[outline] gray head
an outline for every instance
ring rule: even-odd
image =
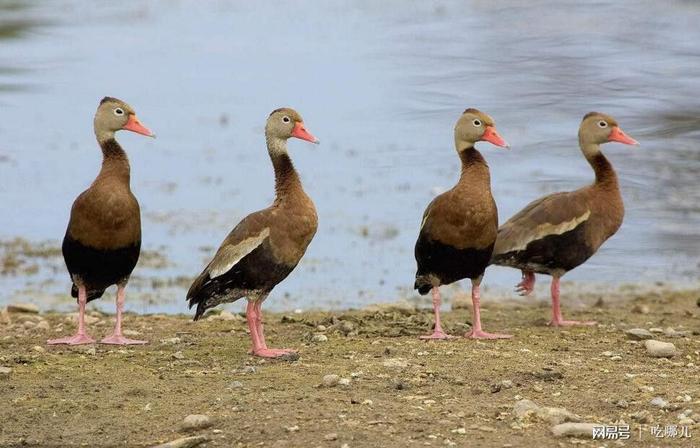
[[[293,137],[308,141],[316,144],[320,141],[307,131],[302,118],[298,112],[290,108],[281,108],[273,111],[268,118],[265,129],[265,133],[268,139],[285,140]]]
[[[114,137],[115,132],[123,129],[127,130],[151,137],[155,137],[154,133],[140,123],[133,108],[126,103],[118,99],[110,97],[105,97],[101,101],[97,109],[94,119],[94,130],[97,137],[101,142]]]
[[[471,148],[477,141],[487,141],[497,146],[504,147],[509,147],[505,140],[496,131],[494,120],[488,115],[474,108],[470,108],[465,110],[457,122],[454,129],[455,137],[455,143],[458,151],[467,148]]]
[[[616,120],[609,115],[597,112],[590,112],[584,116],[579,129],[579,139],[582,144],[595,144],[597,145],[609,142],[618,142],[629,145],[638,145],[638,142],[630,137],[621,130]]]

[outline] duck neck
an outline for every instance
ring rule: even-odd
[[[459,184],[472,184],[480,178],[485,178],[486,182],[490,183],[490,177],[487,162],[479,151],[472,145],[460,148],[458,148],[458,152],[461,162],[461,171]]]
[[[113,133],[102,140],[98,138],[98,142],[102,150],[103,156],[102,168],[98,177],[113,176],[119,178],[127,184],[130,182],[130,164],[126,153],[121,146],[115,139]]]
[[[598,144],[580,141],[580,147],[586,159],[593,169],[595,174],[595,185],[606,189],[615,190],[619,190],[617,175],[612,165],[600,150],[600,145]]]
[[[276,197],[275,202],[279,203],[301,191],[303,192],[301,181],[288,154],[286,141],[282,139],[268,137],[267,140],[268,151],[273,165],[275,176],[275,189]]]

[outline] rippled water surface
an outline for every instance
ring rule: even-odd
[[[415,266],[412,252],[423,209],[432,197],[455,183],[460,166],[453,147],[452,126],[465,107],[477,107],[491,114],[513,150],[507,152],[485,144],[479,146],[491,165],[493,189],[502,222],[538,195],[590,183],[593,174],[577,148],[576,132],[582,115],[592,109],[611,113],[642,146],[607,145],[604,150],[618,170],[627,207],[621,230],[585,265],[567,275],[567,279],[613,284],[662,281],[696,281],[700,256],[700,102],[700,3],[691,1],[505,2],[285,2],[272,4],[221,1],[45,2],[0,1],[0,238],[60,244],[73,198],[90,184],[98,170],[101,155],[92,135],[92,115],[105,94],[127,100],[158,135],[157,141],[122,132],[118,137],[132,161],[132,187],[143,208],[144,249],[166,258],[161,264],[137,266],[128,305],[139,311],[184,311],[184,286],[201,268],[233,225],[246,214],[267,205],[273,197],[273,177],[263,138],[264,121],[271,110],[288,104],[301,112],[310,131],[322,139],[319,148],[296,140],[289,149],[320,214],[320,229],[300,267],[274,292],[269,304],[279,308],[350,307],[405,297],[412,286]],[[69,290],[69,282],[59,257],[32,275],[1,275],[2,300],[37,300]],[[506,289],[519,279],[516,270],[490,269],[484,284]],[[46,306],[71,307],[66,293]]]

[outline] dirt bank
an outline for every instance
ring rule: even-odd
[[[97,345],[73,348],[45,346],[45,339],[74,330],[71,315],[4,312],[0,326],[0,427],[0,446],[150,446],[187,436],[204,435],[208,441],[199,446],[347,447],[474,446],[486,447],[553,446],[693,446],[700,434],[700,398],[700,325],[699,290],[628,296],[613,304],[593,296],[582,297],[585,306],[575,310],[565,306],[567,317],[599,320],[597,327],[560,330],[544,326],[549,308],[526,299],[502,304],[486,303],[483,317],[486,329],[513,332],[514,340],[480,342],[458,339],[442,343],[417,340],[432,319],[429,311],[388,306],[364,311],[267,315],[268,342],[273,346],[300,348],[300,359],[290,362],[257,360],[248,355],[249,342],[243,317],[228,313],[192,324],[188,316],[127,316],[126,327],[152,342],[144,347],[119,348]],[[624,442],[594,442],[587,438],[553,437],[551,426],[564,420],[631,425],[632,440]],[[650,357],[643,342],[634,340],[625,332],[633,327],[652,331],[654,339],[674,343],[678,353],[670,358]],[[469,309],[459,309],[445,314],[446,329],[460,335],[468,329]],[[694,438],[655,438],[650,432],[651,426],[686,425]],[[113,318],[93,313],[89,330],[96,338],[107,334]],[[182,420],[190,414],[208,415],[210,427],[185,431]],[[525,400],[562,410],[531,409]]]

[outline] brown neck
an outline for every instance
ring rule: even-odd
[[[290,196],[292,196],[299,191],[303,191],[300,179],[288,154],[286,153],[273,153],[271,156],[275,174],[275,182],[276,202],[283,200]]]
[[[490,184],[490,176],[487,162],[479,151],[472,146],[458,151],[459,156],[462,164],[459,184],[466,183],[472,184],[480,178],[485,178],[486,182]]]
[[[117,141],[113,138],[111,138],[99,142],[103,155],[102,167],[98,178],[110,176],[111,177],[116,177],[128,184],[130,180],[130,167],[127,155]]]
[[[604,188],[614,190],[619,190],[617,175],[612,165],[600,150],[600,146],[596,144],[581,144],[582,152],[593,169],[595,173],[595,185]]]

